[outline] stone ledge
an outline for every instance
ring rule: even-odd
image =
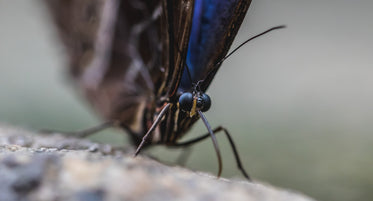
[[[88,140],[72,138],[57,134],[49,135],[44,135],[8,127],[0,126],[0,201],[28,200],[33,201],[71,201],[75,200],[86,201],[149,200],[153,201],[162,200],[192,200],[235,201],[242,200],[249,201],[253,200],[268,201],[272,200],[281,201],[307,201],[314,200],[301,194],[257,182],[250,183],[246,181],[229,180],[224,178],[218,179],[214,176],[204,173],[198,173],[179,167],[170,167],[153,160],[147,157],[141,156],[135,158],[127,151],[115,150],[109,145],[94,143]]]

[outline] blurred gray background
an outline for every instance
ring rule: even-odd
[[[320,200],[373,200],[373,68],[373,0],[318,0],[314,1],[300,0],[254,0],[236,39],[235,46],[246,39],[273,26],[285,24],[289,28],[273,32],[251,42],[225,62],[209,90],[213,103],[212,109],[206,114],[212,126],[223,125],[228,128],[233,135],[244,163],[250,174],[256,179],[282,187],[294,189]],[[70,131],[89,127],[97,124],[101,121],[70,84],[65,72],[66,59],[63,50],[57,38],[49,16],[41,2],[24,0],[14,1],[0,0],[0,123],[36,129],[47,128]],[[214,175],[217,170],[217,163],[211,142],[208,141],[195,145],[186,166],[196,170],[211,171]],[[223,177],[241,177],[225,137],[221,135],[218,139],[222,149],[224,166]],[[156,147],[146,152],[173,165],[181,150]],[[95,140],[126,144],[123,132],[115,130],[93,136]],[[200,122],[185,139],[191,138],[206,131]]]

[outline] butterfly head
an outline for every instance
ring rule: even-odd
[[[183,111],[189,112],[191,117],[193,116],[199,111],[205,112],[208,111],[211,106],[211,100],[209,96],[205,93],[199,92],[184,92],[179,98],[178,104]]]

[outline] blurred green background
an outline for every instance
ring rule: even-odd
[[[212,126],[223,125],[228,128],[233,135],[244,163],[250,174],[256,179],[282,187],[297,190],[320,200],[373,200],[373,194],[373,37],[373,0],[318,0],[314,1],[298,0],[254,0],[234,44],[236,44],[272,26],[284,24],[289,28],[268,34],[248,44],[225,62],[209,90],[213,103],[211,110],[206,114]],[[70,84],[65,72],[66,59],[63,50],[57,38],[49,16],[41,2],[24,0],[14,1],[0,0],[0,122],[35,129],[47,128],[70,131],[89,127],[97,124],[101,121]],[[208,140],[195,146],[186,166],[196,170],[211,171],[214,175],[217,170],[217,163],[211,142]],[[223,177],[241,177],[240,172],[236,168],[234,159],[225,137],[221,135],[218,139],[223,153],[224,164]],[[146,151],[163,161],[174,163],[181,150],[156,147]],[[123,132],[115,130],[96,135],[93,139],[120,144],[126,144]],[[191,138],[206,131],[200,122],[185,139]]]

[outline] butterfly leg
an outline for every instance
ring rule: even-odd
[[[73,132],[69,132],[52,130],[42,130],[39,132],[47,134],[55,133],[58,133],[67,135],[71,135],[80,138],[84,138],[94,134],[108,128],[114,127],[118,125],[118,122],[116,121],[108,121],[99,125],[86,129],[78,131]]]
[[[158,124],[160,123],[162,118],[166,113],[171,105],[169,102],[168,104],[166,104],[159,114],[156,119],[153,123],[151,127],[143,137],[135,152],[134,156],[137,156],[139,153],[142,147],[144,146],[147,139],[150,135],[155,129]]]
[[[229,142],[231,146],[232,150],[234,154],[238,169],[239,169],[246,179],[251,180],[244,167],[243,166],[233,139],[227,129],[221,126],[219,126],[213,130],[214,135],[215,134],[219,132],[223,131],[228,139]],[[209,137],[210,137],[210,133],[208,133],[201,136],[191,140],[184,142],[178,143],[170,146],[177,147],[183,147],[187,146],[192,145],[201,141]]]

